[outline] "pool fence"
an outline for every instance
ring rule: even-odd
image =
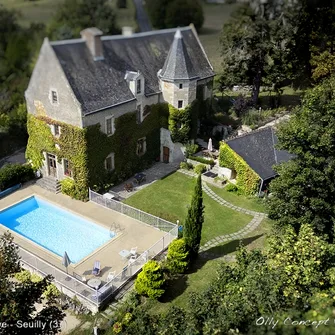
[[[165,250],[168,246],[178,235],[178,225],[173,225],[175,226],[153,245],[134,260],[129,259],[128,265],[124,267],[120,273],[103,285],[97,290],[87,285],[86,282],[80,280],[73,274],[69,274],[47,262],[36,255],[19,246],[19,253],[23,267],[44,277],[51,274],[54,278],[53,282],[61,292],[71,297],[76,296],[79,301],[86,307],[94,313],[112,297],[116,295],[131,278],[139,272],[147,261],[154,258]]]
[[[116,200],[112,199],[108,199],[97,193],[89,189],[89,200],[102,206],[113,210],[146,224],[167,232],[171,231],[174,227],[178,226],[176,224],[156,216],[150,214]]]

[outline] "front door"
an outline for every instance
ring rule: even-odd
[[[164,146],[163,149],[163,162],[165,163],[169,163],[169,154],[170,150],[169,148]]]
[[[57,175],[56,157],[55,155],[49,154],[48,155],[48,166],[49,176],[51,176],[56,177]]]

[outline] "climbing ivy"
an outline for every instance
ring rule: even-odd
[[[36,168],[42,167],[44,160],[43,151],[56,155],[59,162],[64,158],[70,162],[73,173],[73,180],[68,178],[61,182],[62,192],[76,199],[86,200],[88,187],[100,191],[113,183],[127,179],[136,172],[146,168],[155,160],[160,160],[160,127],[168,127],[168,104],[157,104],[146,107],[146,116],[141,124],[136,123],[136,112],[128,113],[115,119],[115,132],[111,137],[100,131],[100,124],[93,125],[83,129],[50,119],[44,115],[34,116],[28,115],[28,129],[29,137],[26,156]],[[105,170],[105,159],[110,153],[114,153],[115,161],[115,168],[112,172]],[[142,155],[137,155],[137,141],[142,138],[146,138],[146,152]],[[56,124],[60,126],[61,132],[58,138],[52,135],[51,130],[48,124]]]
[[[249,166],[236,152],[231,149],[227,143],[221,141],[220,148],[219,161],[219,165],[236,171],[237,175],[237,182],[236,184],[241,193],[248,195],[252,195],[256,193],[259,185],[260,178]]]
[[[86,140],[85,138],[86,130],[64,123],[52,119],[43,115],[38,116],[28,115],[28,120],[27,127],[29,136],[26,154],[26,158],[31,161],[32,165],[37,169],[42,167],[44,159],[43,152],[47,152],[56,155],[59,163],[61,162],[63,158],[68,160],[71,164],[72,171],[75,184],[71,196],[77,199],[83,200],[87,199],[88,180]],[[48,125],[56,125],[60,126],[61,132],[59,137],[54,137]]]

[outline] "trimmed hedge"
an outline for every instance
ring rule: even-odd
[[[212,159],[208,159],[196,156],[189,156],[191,157],[187,157],[191,160],[192,160],[208,165],[214,166],[215,164],[214,160]]]
[[[194,170],[195,173],[200,174],[204,173],[207,169],[205,165],[201,164],[197,165],[196,165],[193,170]]]
[[[30,165],[10,164],[6,165],[0,169],[0,191],[2,191],[15,185],[18,184],[26,182],[35,178],[35,175],[34,170]]]

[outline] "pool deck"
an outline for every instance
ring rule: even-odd
[[[109,230],[113,223],[120,225],[121,230],[116,237],[95,251],[83,260],[76,264],[71,264],[68,268],[69,275],[74,272],[84,277],[88,280],[93,277],[91,274],[95,260],[99,260],[101,264],[101,271],[98,278],[105,282],[107,276],[110,271],[116,271],[116,274],[120,273],[124,267],[128,264],[128,260],[119,255],[120,250],[129,250],[133,247],[137,247],[138,254],[142,253],[153,245],[167,233],[161,231],[124,215],[91,202],[85,203],[71,198],[62,194],[55,194],[44,189],[30,182],[14,193],[13,193],[0,200],[0,211],[31,196],[36,195],[77,215],[81,216],[102,226]],[[64,271],[66,270],[62,264],[62,258],[28,240],[15,232],[11,231],[15,242],[25,249]],[[0,234],[9,230],[0,224]]]

